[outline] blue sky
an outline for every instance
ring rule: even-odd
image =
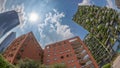
[[[13,31],[17,33],[17,37],[28,32],[32,31],[40,44],[43,47],[47,44],[53,43],[59,41],[70,38],[75,36],[79,36],[82,40],[88,32],[80,26],[75,23],[72,19],[73,16],[77,10],[78,6],[78,4],[81,5],[89,5],[93,4],[99,6],[107,6],[107,7],[116,9],[116,7],[114,3],[114,0],[81,0],[0,0],[0,8],[4,8],[4,10],[2,10],[2,12],[11,10],[15,10],[19,12],[20,20],[21,24],[17,27],[10,31]],[[30,14],[34,12],[39,16],[39,19],[37,21],[33,22],[29,20]]]

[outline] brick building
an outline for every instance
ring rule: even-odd
[[[23,35],[14,40],[6,50],[3,55],[10,63],[15,64],[16,64],[19,59],[29,58],[35,60],[40,61],[42,58],[43,51],[39,44],[35,38],[32,32],[29,33],[24,35]]]
[[[81,68],[79,67],[84,68],[98,68],[98,66],[96,62],[92,56],[90,52],[86,46],[80,39],[79,37],[76,37],[62,41],[51,44],[46,46],[44,50],[44,61],[43,63],[47,65],[51,65],[57,63],[61,63],[66,64],[68,68]]]

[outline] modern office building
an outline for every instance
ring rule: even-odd
[[[16,37],[16,32],[11,32],[2,42],[0,45],[0,52],[6,51],[5,50],[12,42]]]
[[[104,7],[99,7],[92,5],[94,6],[79,6],[77,11],[73,18],[74,21],[84,28],[89,32],[88,38],[84,39],[86,40],[85,42],[89,48],[93,55],[95,59],[95,61],[96,59],[98,63],[101,67],[102,64],[109,62],[107,61],[113,57],[114,53],[114,50],[111,48],[113,48],[115,43],[117,40],[120,33],[120,26],[119,15],[116,10],[110,8]],[[96,58],[96,51],[97,51],[100,58]],[[98,47],[102,47],[103,50],[101,51],[102,50]],[[106,55],[106,57],[103,57],[103,55]],[[106,61],[102,60],[100,59],[105,59]],[[107,51],[107,55],[106,53]],[[106,59],[108,58],[109,58],[109,59]],[[95,41],[92,41],[93,40]]]
[[[43,54],[42,56],[43,52],[43,51],[39,44],[35,38],[32,32],[31,32],[27,34],[25,34],[23,35],[14,40],[6,50],[3,55],[10,63],[15,64],[16,64],[18,60],[26,58],[28,58],[38,61],[42,61]]]
[[[115,0],[115,1],[117,8],[119,8],[120,10],[120,0]]]
[[[46,46],[44,50],[44,62],[42,62],[46,65],[51,65],[57,63],[61,63],[67,65],[67,68],[98,68],[98,66],[96,62],[92,56],[90,52],[86,46],[80,39],[79,37],[76,37],[62,41],[51,44]]]
[[[13,10],[14,11],[10,11],[6,12],[0,14],[0,38],[13,28],[20,24],[19,19],[17,12]]]

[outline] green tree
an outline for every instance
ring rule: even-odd
[[[30,59],[26,58],[26,59],[21,60],[23,59],[19,60],[19,61],[17,65],[18,68],[46,68],[46,66],[41,64],[41,62],[36,62]]]
[[[16,67],[6,61],[5,60],[1,54],[0,56],[0,68],[14,68]]]
[[[67,66],[66,65],[61,63],[62,64],[56,64],[52,65],[52,68],[67,68]]]

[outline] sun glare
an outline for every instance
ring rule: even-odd
[[[36,22],[37,21],[39,17],[37,13],[33,12],[31,13],[30,13],[29,17],[29,21],[34,22]]]

